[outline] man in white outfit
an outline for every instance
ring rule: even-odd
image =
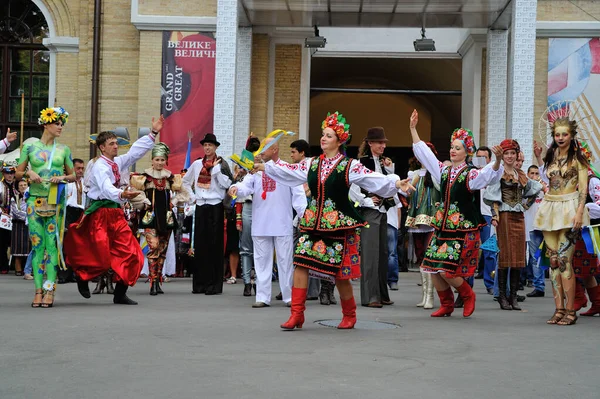
[[[252,308],[261,308],[270,306],[272,285],[271,280],[273,264],[273,251],[276,251],[279,280],[283,301],[288,305],[291,301],[291,292],[293,272],[292,260],[293,254],[293,219],[292,208],[296,211],[299,218],[302,217],[307,205],[306,196],[302,186],[291,188],[277,183],[263,172],[259,172],[245,178],[242,182],[232,185],[229,191],[230,195],[242,197],[253,195],[252,210],[253,217],[251,231],[254,249],[254,263],[256,274],[256,302]],[[279,148],[277,144],[273,144],[260,155],[264,162],[272,160],[276,163],[279,159]],[[266,139],[265,144],[269,143],[273,139]]]
[[[0,154],[3,154],[8,148],[13,141],[16,140],[17,136],[17,132],[11,132],[9,127],[7,131],[6,137],[4,139],[0,140]]]

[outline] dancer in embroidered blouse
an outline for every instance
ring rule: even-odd
[[[424,272],[432,274],[432,279],[441,303],[440,309],[430,315],[434,317],[450,316],[454,309],[454,295],[451,287],[456,288],[464,303],[463,316],[468,317],[474,312],[476,297],[474,292],[464,278],[473,276],[478,262],[480,241],[479,230],[486,223],[480,212],[478,191],[488,185],[497,183],[502,176],[503,168],[500,163],[502,155],[502,148],[498,146],[492,148],[497,160],[480,170],[466,163],[468,157],[473,155],[476,150],[471,131],[461,128],[452,133],[450,155],[452,166],[446,166],[438,160],[426,143],[420,140],[416,128],[418,121],[418,112],[414,110],[410,119],[410,128],[413,141],[413,151],[416,158],[431,174],[434,181],[440,184],[441,202],[433,222],[434,232],[421,267]]]
[[[520,270],[525,267],[525,254],[526,248],[524,211],[534,203],[538,193],[542,188],[542,184],[529,178],[521,169],[516,168],[517,156],[521,154],[518,142],[512,139],[506,139],[499,144],[503,151],[502,155],[504,171],[500,182],[487,186],[484,196],[484,202],[492,208],[492,223],[496,228],[499,250],[498,265],[499,305],[502,310],[521,310],[516,299],[520,281]],[[510,295],[507,299],[506,293],[509,271],[510,269]],[[523,205],[523,199],[527,199],[527,204]]]
[[[154,146],[155,136],[163,127],[164,119],[162,115],[156,120],[152,117],[152,133],[136,141],[125,155],[118,156],[118,143],[116,134],[109,131],[100,133],[96,140],[96,145],[102,154],[95,162],[90,172],[88,197],[92,202],[79,220],[69,226],[65,241],[67,256],[67,263],[71,265],[78,278],[78,290],[84,298],[91,298],[88,281],[105,273],[112,268],[116,285],[114,291],[113,304],[138,305],[126,295],[128,287],[136,283],[144,263],[143,254],[139,244],[127,222],[121,205],[129,199],[136,206],[135,201],[141,192],[131,188],[121,189],[121,174],[126,174],[129,167],[139,160]]]
[[[16,176],[18,180],[27,175],[31,183],[27,205],[28,225],[32,247],[32,260],[35,288],[35,296],[31,307],[41,307],[48,308],[53,306],[59,263],[59,235],[63,221],[62,214],[65,205],[61,198],[57,201],[49,201],[49,195],[51,184],[56,184],[65,181],[75,181],[70,147],[58,143],[56,139],[61,135],[63,127],[67,122],[69,113],[60,107],[43,109],[37,123],[45,127],[41,139],[24,145],[22,149]],[[25,171],[29,164],[32,170]],[[59,205],[50,203],[58,201]]]
[[[400,180],[398,176],[391,174],[386,176],[369,170],[357,161],[347,157],[341,152],[350,141],[349,125],[340,113],[329,114],[322,124],[323,134],[320,142],[323,153],[320,157],[308,158],[297,164],[288,164],[281,161],[255,165],[254,171],[265,171],[268,176],[279,183],[293,187],[308,182],[311,194],[307,208],[300,223],[300,237],[294,253],[294,272],[292,293],[291,316],[287,322],[281,325],[281,329],[290,330],[303,327],[304,315],[309,273],[310,269],[316,276],[335,281],[341,300],[343,318],[338,329],[352,329],[356,322],[356,305],[350,279],[360,277],[360,262],[358,250],[359,236],[356,230],[366,224],[348,199],[349,187],[354,183],[370,192],[386,198],[393,196],[401,189],[406,192],[410,189],[414,189],[407,180]]]
[[[589,214],[585,205],[588,192],[587,188],[589,163],[579,149],[576,138],[577,132],[577,122],[566,117],[551,117],[551,133],[553,141],[544,158],[543,172],[549,180],[549,190],[540,205],[534,221],[534,228],[543,231],[546,254],[550,260],[550,271],[556,308],[554,314],[547,322],[548,324],[573,325],[578,320],[574,304],[576,279],[573,270],[572,264],[576,238],[582,225],[589,225]]]
[[[434,229],[431,225],[432,221],[440,202],[440,198],[439,185],[435,184],[429,172],[415,158],[415,161],[419,168],[412,176],[412,184],[416,187],[416,191],[411,194],[409,204],[408,215],[406,219],[406,225],[408,232],[412,234],[417,260],[417,264],[421,264],[425,254],[426,249]],[[427,309],[433,309],[433,293],[434,289],[432,281],[432,274],[421,271],[422,289],[422,300],[415,306]],[[426,144],[432,151],[437,156],[437,151],[432,143],[426,142]]]
[[[153,296],[164,293],[161,287],[163,271],[169,240],[176,223],[171,203],[185,202],[187,198],[185,191],[181,190],[182,180],[181,175],[173,173],[165,168],[168,163],[169,147],[163,143],[157,143],[152,150],[152,167],[145,169],[142,174],[135,174],[131,176],[131,186],[141,191],[140,197],[148,199],[150,203],[142,214],[140,225],[143,229],[149,249],[147,256],[149,269],[150,289],[149,294]],[[178,193],[171,199],[171,191]]]

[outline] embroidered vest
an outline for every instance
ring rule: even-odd
[[[307,181],[311,192],[311,196],[308,206],[300,223],[301,230],[305,231],[312,230],[325,232],[330,231],[354,229],[366,225],[364,221],[348,198],[350,183],[348,178],[352,159],[342,156],[323,181],[321,181],[321,162],[320,158],[313,159],[308,173]]]
[[[470,192],[467,186],[467,181],[468,175],[473,167],[466,166],[458,172],[454,181],[450,184],[450,167],[446,168],[442,173],[441,180],[440,191],[442,195],[442,201],[436,213],[432,226],[437,230],[441,230],[447,232],[453,232],[457,231],[464,232],[478,230],[480,226],[484,226],[486,223],[480,211],[480,198],[479,191]]]

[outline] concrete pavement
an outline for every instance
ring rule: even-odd
[[[485,294],[481,280],[476,280],[477,309],[471,319],[462,319],[462,309],[449,318],[432,319],[429,311],[414,307],[420,298],[417,273],[401,273],[400,290],[390,292],[395,305],[378,309],[358,308],[358,320],[391,322],[402,326],[396,329],[340,331],[314,324],[314,320],[341,318],[340,305],[322,306],[316,301],[308,301],[305,326],[301,331],[281,332],[278,325],[287,319],[290,310],[274,299],[270,308],[251,309],[255,297],[242,297],[243,284],[225,285],[225,294],[218,296],[191,295],[191,279],[174,279],[163,286],[166,294],[155,297],[148,296],[148,285],[141,281],[129,291],[132,298],[140,302],[139,306],[116,306],[109,295],[96,295],[86,300],[79,295],[75,284],[58,285],[56,307],[49,309],[32,309],[33,283],[14,276],[0,276],[0,317],[2,342],[0,348],[0,399],[75,398],[299,398],[546,398],[599,398],[600,393],[597,381],[600,350],[598,339],[600,318],[580,318],[576,326],[549,326],[544,323],[552,315],[554,307],[551,295],[541,298],[529,298],[522,304],[523,312],[501,311],[490,295]],[[273,298],[279,290],[274,283]]]

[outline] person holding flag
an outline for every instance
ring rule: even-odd
[[[62,246],[60,234],[63,230],[62,225],[66,207],[65,198],[65,190],[59,190],[59,185],[64,188],[64,182],[74,182],[76,177],[73,171],[73,164],[70,147],[57,142],[68,119],[69,115],[67,111],[61,107],[43,109],[37,123],[43,127],[43,133],[40,140],[25,144],[21,150],[20,157],[16,171],[17,181],[27,176],[31,184],[27,201],[27,212],[29,232],[32,248],[32,261],[35,291],[34,300],[30,306],[48,308],[53,307],[59,264],[64,265],[64,259],[59,259],[59,253]],[[26,169],[31,164],[31,170]]]

